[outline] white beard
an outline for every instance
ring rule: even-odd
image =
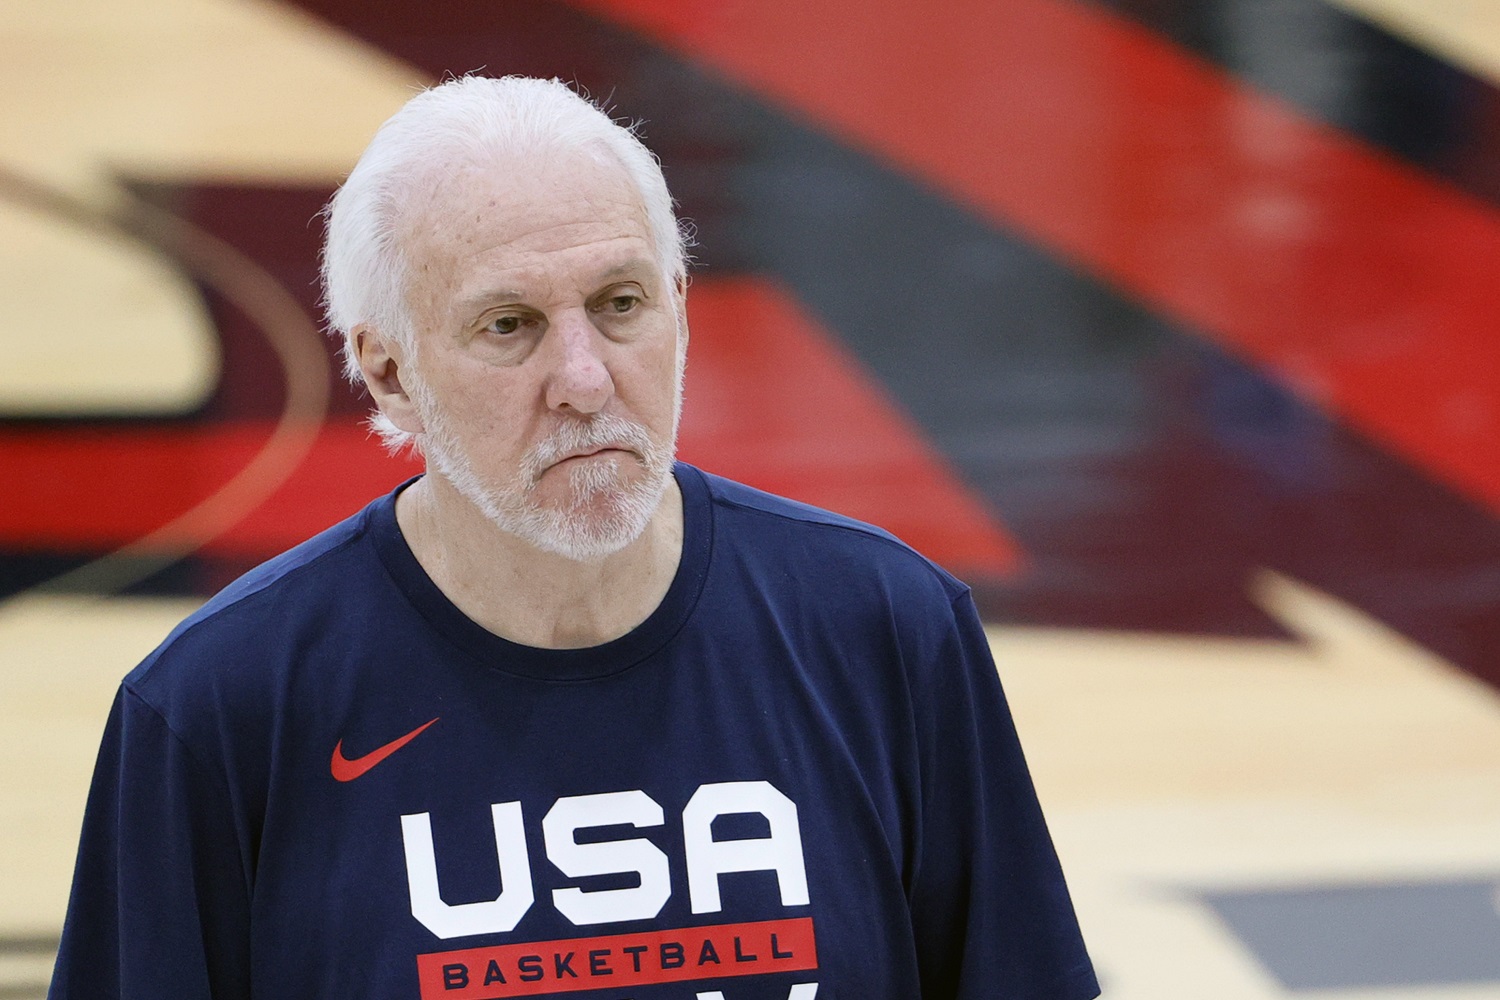
[[[599,414],[584,418],[569,418],[548,437],[528,450],[515,477],[494,485],[483,480],[423,381],[408,367],[404,382],[425,429],[418,442],[428,464],[492,523],[541,550],[577,561],[594,561],[616,553],[640,537],[660,505],[671,479],[675,450],[675,419],[672,441],[656,444],[644,426],[621,417]],[[621,475],[618,463],[630,458],[579,462],[568,470],[570,498],[564,507],[543,507],[533,493],[542,475],[555,461],[575,450],[617,446],[641,455],[646,475],[632,483]]]

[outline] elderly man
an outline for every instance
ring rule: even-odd
[[[123,684],[109,722],[89,803],[53,997],[402,997],[463,1000],[572,993],[641,1000],[911,1000],[915,998],[1085,1000],[1098,990],[967,588],[880,530],[673,464],[686,343],[684,247],[655,158],[630,134],[556,81],[461,78],[416,97],[382,128],[331,205],[324,269],[331,322],[345,337],[349,371],[370,389],[387,442],[420,448],[428,473],[235,583],[184,623]]]

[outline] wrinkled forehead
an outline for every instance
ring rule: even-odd
[[[454,241],[487,240],[491,245],[520,239],[551,224],[590,219],[621,219],[636,223],[649,241],[651,230],[643,199],[624,165],[601,143],[569,149],[488,155],[460,149],[440,151],[425,160],[395,193],[395,233],[413,265],[425,256],[453,249]]]

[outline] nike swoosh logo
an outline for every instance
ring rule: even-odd
[[[334,749],[330,764],[331,775],[340,782],[348,782],[360,777],[410,742],[439,719],[435,718],[425,724],[365,755],[352,759],[346,758],[343,753],[341,738]]]

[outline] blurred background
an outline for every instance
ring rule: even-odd
[[[315,304],[320,209],[379,123],[418,88],[465,71],[559,76],[637,121],[697,234],[683,458],[717,472],[884,525],[973,584],[1109,1000],[1500,997],[1500,4],[1493,0],[853,0],[804,4],[743,0],[288,0],[8,0],[0,5],[0,737],[0,999],[42,997],[65,905],[84,791],[117,680],[210,592],[414,473],[365,436],[362,400],[339,379]]]

